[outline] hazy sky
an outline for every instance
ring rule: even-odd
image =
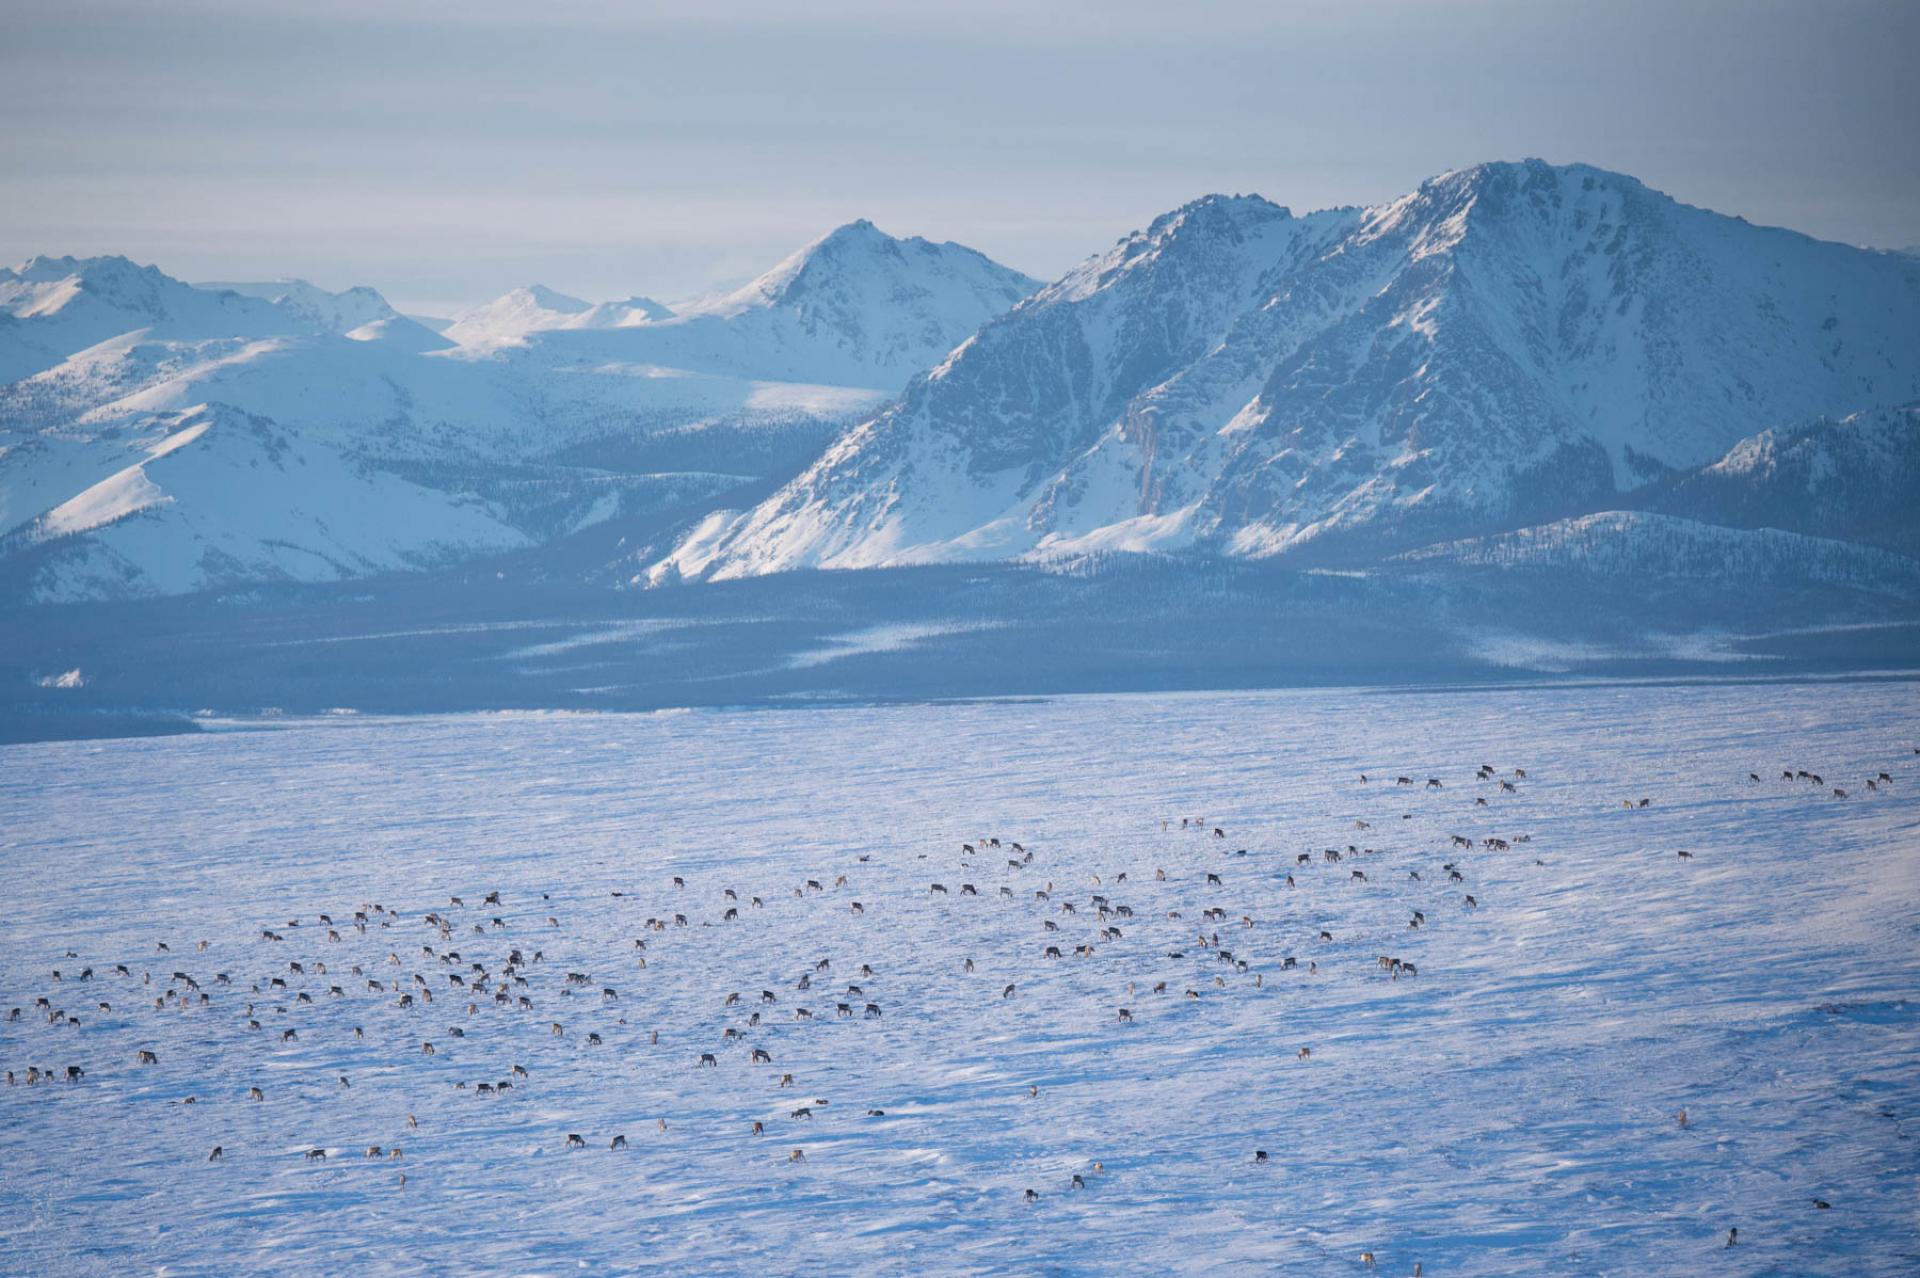
[[[332,288],[369,282],[405,307],[442,313],[534,280],[597,300],[640,292],[671,298],[751,275],[835,224],[866,215],[890,232],[960,240],[1036,275],[1052,276],[1160,212],[1209,191],[1255,191],[1298,209],[1390,199],[1436,172],[1486,159],[1538,156],[1625,170],[1686,201],[1856,244],[1920,244],[1920,2],[1734,0],[1241,3],[839,0],[618,4],[565,0],[318,0],[296,5],[254,0],[0,0],[0,262],[40,252],[124,253],[190,279],[304,276]]]

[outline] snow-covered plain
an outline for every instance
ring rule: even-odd
[[[1920,699],[1909,682],[1145,696],[834,710],[296,721],[199,736],[0,749],[0,1009],[0,1067],[0,1270],[19,1275],[1243,1272],[1399,1274],[1912,1274],[1920,1264],[1920,957]],[[1378,955],[1414,962],[1419,974],[1393,980]],[[27,1069],[86,1075],[27,1086]],[[1131,916],[1096,917],[1096,893]],[[37,997],[81,1022],[50,1022]]]

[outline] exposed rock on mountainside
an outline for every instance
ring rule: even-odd
[[[989,325],[885,412],[843,437],[815,465],[755,510],[709,519],[669,561],[667,575],[728,577],[810,566],[846,567],[1108,549],[1196,549],[1230,555],[1362,559],[1442,538],[1488,532],[1623,505],[1619,495],[1715,461],[1738,440],[1771,426],[1909,400],[1920,394],[1920,265],[1906,257],[1825,243],[1680,204],[1626,176],[1532,161],[1449,172],[1385,207],[1329,210],[1300,217],[1256,197],[1207,197],[1161,218]]]

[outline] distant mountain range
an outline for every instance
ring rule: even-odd
[[[1659,487],[1663,510],[1707,517],[1730,501],[1742,440],[1759,432],[1920,399],[1920,264],[1905,256],[1852,249],[1686,207],[1619,174],[1533,162],[1487,165],[1444,175],[1384,207],[1335,209],[1300,217],[1256,197],[1207,197],[1161,218],[994,321],[778,493],[749,511],[712,517],[656,574],[727,577],[806,567],[856,567],[1120,550],[1162,550],[1354,565],[1429,543],[1636,504],[1639,490]],[[1823,466],[1875,466],[1874,450],[1836,446],[1823,451]],[[1771,518],[1798,518],[1799,504],[1774,481]],[[1864,495],[1835,480],[1821,499],[1846,504]],[[1911,435],[1911,414],[1884,419],[1887,433]],[[1703,466],[1724,480],[1680,481]]]
[[[523,343],[529,333],[562,329],[586,329],[627,327],[669,318],[673,312],[659,302],[638,296],[617,302],[594,304],[536,285],[514,289],[499,298],[463,313],[439,330],[453,344],[480,346]]]
[[[0,578],[30,599],[53,601],[169,594],[274,581],[324,581],[442,566],[477,555],[522,549],[613,519],[659,526],[798,471],[841,428],[898,393],[909,378],[1037,284],[960,246],[894,239],[859,221],[808,245],[745,288],[677,313],[644,298],[594,306],[540,287],[524,288],[457,318],[442,333],[396,312],[371,288],[330,293],[299,280],[193,286],[120,258],[37,258],[0,274]]]
[[[0,274],[0,593],[32,603],[130,598],[502,563],[518,574],[629,588],[790,572],[1016,560],[1076,573],[1130,554],[1169,562],[1266,563],[1408,584],[1424,599],[1500,581],[1680,581],[1748,574],[1844,620],[1847,599],[1912,602],[1920,592],[1920,259],[1823,242],[1686,206],[1616,173],[1527,160],[1448,172],[1387,205],[1296,214],[1255,196],[1209,196],[1171,212],[1047,286],[958,245],[890,237],[863,220],[832,231],[741,289],[672,307],[642,296],[597,304],[531,285],[441,323],[400,315],[370,288],[331,293],[301,281],[190,285],[119,258],[36,258]]]

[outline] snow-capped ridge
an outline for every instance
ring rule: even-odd
[[[578,316],[591,309],[592,303],[534,284],[515,288],[497,298],[467,310],[454,317],[442,335],[463,346],[493,345],[519,342],[529,333],[545,329],[566,327]]]
[[[858,287],[877,276],[895,281],[910,273],[915,259],[929,268],[942,263],[951,274],[969,267],[996,285],[1023,295],[1038,287],[1038,281],[999,265],[976,250],[953,242],[934,242],[921,237],[895,238],[866,218],[841,225],[811,241],[747,284],[717,296],[679,306],[677,318],[732,317],[755,309],[804,306],[815,299]]]
[[[121,256],[85,258],[39,256],[0,277],[0,387],[56,367],[70,357],[112,339],[140,331],[155,341],[192,342],[222,339],[253,340],[323,331],[312,316],[267,300],[228,291],[200,289],[176,279],[153,266],[141,266]]]
[[[1458,540],[1415,549],[1393,557],[1393,562],[1425,566],[1451,565],[1493,569],[1576,569],[1649,583],[1661,577],[1743,580],[1779,585],[1794,579],[1920,600],[1920,561],[1874,547],[1769,528],[1730,528],[1670,515],[1641,511],[1605,511],[1485,537]]]
[[[560,362],[607,361],[780,381],[802,381],[898,392],[913,376],[935,364],[983,324],[1033,291],[1037,282],[963,246],[891,237],[867,221],[846,224],[805,246],[743,288],[715,297],[678,304],[670,314],[630,315],[616,323],[552,323],[524,340],[535,358]]]
[[[1228,194],[1215,192],[1199,197],[1156,218],[1139,236],[1147,240],[1157,240],[1178,232],[1217,233],[1242,230],[1267,221],[1288,219],[1293,216],[1290,208],[1256,193]]]
[[[771,485],[798,471],[843,426],[867,413],[1023,293],[1032,282],[962,249],[866,254],[842,235],[802,300],[679,324],[668,308],[645,296],[597,304],[531,285],[466,314],[444,338],[365,288],[333,293],[299,280],[199,288],[122,259],[36,259],[0,277],[0,580],[39,601],[178,593],[262,580],[329,581],[529,547],[616,519],[662,527],[701,515],[744,484]],[[178,452],[155,458],[145,450],[207,404],[218,424]]]
[[[450,340],[465,346],[480,347],[522,344],[529,335],[542,332],[639,326],[670,318],[674,312],[658,301],[639,295],[617,301],[594,303],[539,285],[527,285],[458,315],[441,331]]]
[[[1022,556],[1104,548],[1197,550],[1234,556],[1365,556],[1622,504],[1623,495],[1714,461],[1739,439],[1767,426],[1920,397],[1920,265],[1685,206],[1628,176],[1528,159],[1455,169],[1378,208],[1324,210],[1299,217],[1259,197],[1206,196],[1160,217],[983,328],[902,399],[721,535],[692,544],[674,565],[685,576]]]
[[[297,279],[195,287],[122,257],[36,257],[0,273],[0,530],[63,528],[61,542],[113,545],[113,572],[64,578],[78,592],[107,577],[168,589],[215,580],[175,560],[214,547],[240,567],[306,580],[533,542],[671,498],[672,521],[634,548],[620,578],[718,579],[800,569],[1143,554],[1258,559],[1356,570],[1414,551],[1628,512],[1632,519],[1577,530],[1661,546],[1715,546],[1718,533],[1656,538],[1665,518],[1730,532],[1766,530],[1920,555],[1920,260],[1824,242],[1682,204],[1626,175],[1525,159],[1450,170],[1385,204],[1296,213],[1259,195],[1210,193],[1164,213],[1046,286],[958,244],[891,236],[865,218],[828,230],[740,289],[673,309],[644,296],[599,303],[529,284],[464,313],[440,336],[363,286],[334,293]],[[141,450],[202,403],[223,423],[177,455],[151,460]],[[244,487],[257,466],[299,518],[208,481],[216,473]],[[408,549],[396,557],[338,531],[346,510]],[[422,522],[404,531],[364,513],[376,490]],[[334,486],[286,482],[288,456]],[[529,465],[557,477],[536,497],[524,476]],[[668,554],[666,527],[693,530]]]
[[[307,319],[318,329],[329,332],[343,333],[395,317],[397,313],[377,290],[362,284],[334,293],[302,279],[290,278],[263,282],[201,282],[194,287],[216,292],[229,292],[268,301]]]
[[[407,316],[395,314],[360,325],[341,335],[357,342],[377,342],[409,353],[420,354],[448,349],[454,345],[451,341],[419,321]]]
[[[676,313],[666,304],[648,296],[636,294],[627,298],[599,304],[593,308],[594,318],[586,326],[624,326],[670,319]]]
[[[1824,537],[1851,540],[1914,556],[1920,552],[1920,404],[1906,404],[1764,430],[1735,443],[1722,457],[1649,493],[1646,508],[1742,528],[1771,527]]]
[[[592,304],[579,298],[564,294],[540,284],[532,284],[511,291],[507,296],[516,298],[524,297],[533,305],[542,309],[570,314],[576,314],[591,309]]]

